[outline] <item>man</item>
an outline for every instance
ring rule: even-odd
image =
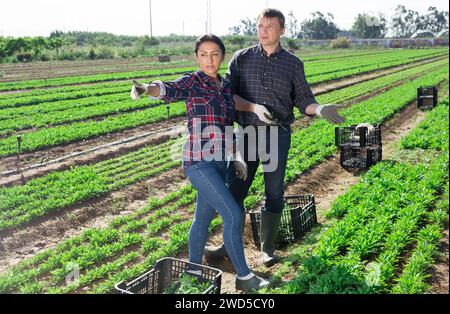
[[[233,176],[229,183],[229,188],[238,203],[244,211],[244,200],[247,196],[263,153],[260,148],[255,148],[256,142],[265,140],[267,147],[275,147],[277,166],[275,170],[267,171],[267,162],[263,162],[265,190],[265,203],[261,213],[260,233],[262,260],[266,266],[270,266],[277,262],[278,258],[274,254],[275,244],[284,203],[284,182],[287,160],[291,139],[291,130],[290,126],[294,121],[293,106],[297,107],[301,113],[310,116],[319,115],[334,124],[342,123],[346,120],[338,114],[336,105],[322,106],[317,104],[305,77],[303,63],[294,55],[283,48],[280,43],[280,39],[285,31],[285,17],[280,11],[273,9],[265,9],[259,16],[257,21],[259,44],[255,46],[236,52],[229,64],[228,77],[232,83],[235,94],[236,113],[237,123],[247,131],[255,128],[256,141],[249,139],[245,145],[244,158],[247,165],[247,177],[244,181]],[[205,256],[212,258],[222,258],[227,256],[226,248],[222,245],[218,247],[206,247]],[[257,158],[252,160],[249,151],[257,151]],[[258,133],[257,129],[265,126],[266,134]],[[280,126],[274,129],[273,124]],[[272,135],[275,136],[275,144]]]

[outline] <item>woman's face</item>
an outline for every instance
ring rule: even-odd
[[[217,74],[220,68],[220,66],[223,60],[223,55],[219,45],[213,42],[208,41],[202,43],[199,47],[197,54],[197,60],[200,66],[202,71],[206,74],[212,77],[217,77]]]

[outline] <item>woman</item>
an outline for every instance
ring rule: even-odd
[[[217,209],[223,220],[223,238],[226,249],[237,274],[236,283],[236,289],[249,291],[267,286],[269,282],[257,276],[251,272],[245,260],[241,226],[243,222],[242,211],[225,184],[227,169],[225,137],[225,128],[233,125],[234,117],[234,109],[233,95],[230,82],[218,74],[225,55],[225,47],[221,39],[214,35],[204,35],[197,40],[195,48],[195,54],[201,70],[191,74],[187,74],[172,82],[166,82],[156,81],[150,84],[139,84],[135,82],[131,93],[132,99],[144,94],[159,98],[169,102],[184,100],[186,104],[189,134],[186,144],[183,148],[183,165],[187,177],[198,192],[194,219],[189,234],[189,262],[201,264],[204,250],[208,235],[208,229]],[[234,166],[238,166],[238,176],[245,177],[246,173],[245,163],[236,161]]]

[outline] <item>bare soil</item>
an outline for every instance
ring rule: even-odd
[[[448,226],[444,232],[444,238],[440,242],[440,255],[437,262],[433,267],[431,271],[431,279],[429,283],[431,286],[429,293],[434,294],[449,294],[449,231]]]

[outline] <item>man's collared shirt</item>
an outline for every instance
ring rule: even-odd
[[[261,45],[261,44],[238,51],[234,55],[230,62],[227,77],[231,81],[234,93],[252,102],[265,106],[278,120],[279,124],[292,124],[295,120],[293,112],[293,106],[297,107],[302,114],[306,114],[306,107],[316,101],[305,77],[303,62],[297,57],[280,46],[274,54],[267,56]],[[254,125],[266,125],[252,112],[246,112],[236,111],[236,120],[241,126]]]

